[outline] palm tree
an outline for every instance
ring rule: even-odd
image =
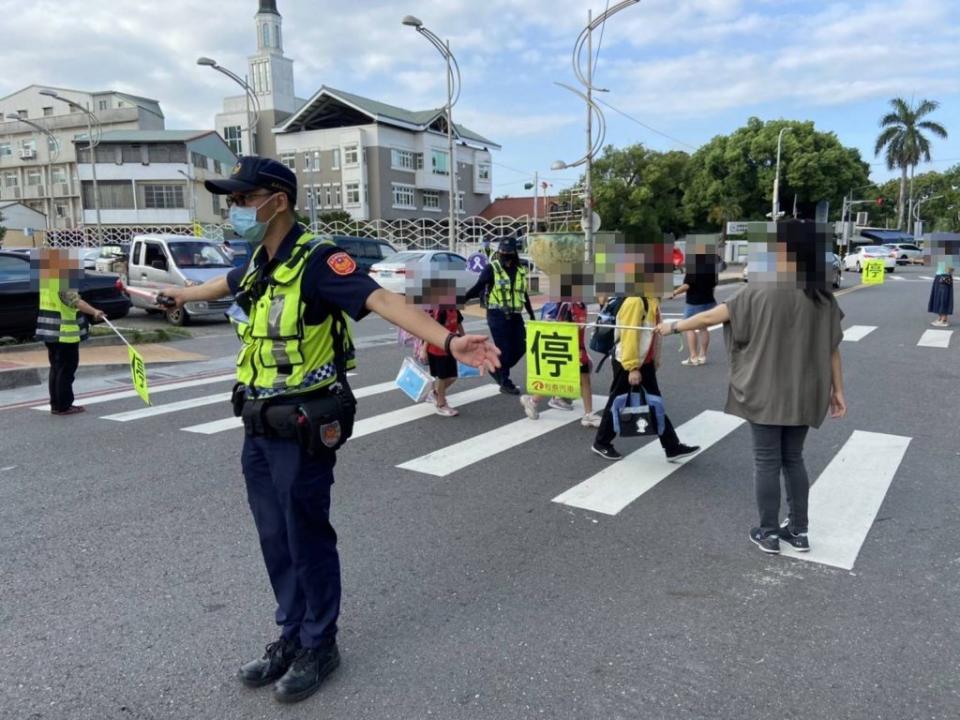
[[[901,169],[901,177],[897,219],[897,229],[903,229],[903,224],[906,196],[907,172],[909,167],[912,188],[913,171],[920,160],[930,162],[930,141],[920,130],[926,130],[941,138],[947,138],[947,131],[938,123],[927,120],[920,122],[922,118],[937,109],[939,102],[924,99],[915,108],[900,97],[889,100],[894,110],[882,117],[879,124],[884,129],[877,138],[875,146],[875,156],[886,148],[885,160],[889,170],[896,168]]]

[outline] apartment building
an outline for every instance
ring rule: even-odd
[[[457,172],[456,211],[466,216],[476,215],[489,205],[492,188],[492,151],[500,146],[469,129],[454,122],[455,158],[451,163],[444,110],[411,111],[325,86],[275,130],[278,158],[298,174],[300,212],[309,213],[311,201],[316,203],[317,211],[344,210],[358,220],[382,219],[387,220],[447,217],[450,205],[450,171]]]
[[[75,139],[79,135],[86,136],[89,118],[79,107],[84,108],[93,114],[105,134],[119,130],[163,130],[164,118],[158,101],[115,91],[91,92],[35,85],[30,86],[0,99],[0,202],[17,201],[45,214],[50,229],[76,228],[83,223]],[[50,90],[76,104],[72,106],[60,100],[41,94],[40,90]]]
[[[202,184],[208,179],[229,176],[237,158],[221,137],[213,130],[122,130],[103,133],[92,155],[83,134],[74,141],[78,164],[78,176],[83,203],[83,224],[94,225],[98,222],[97,203],[94,199],[94,161],[99,202],[99,223],[103,226],[181,225],[191,223],[220,224],[227,212],[221,196],[209,193]]]

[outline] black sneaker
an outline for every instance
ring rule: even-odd
[[[757,544],[761,551],[770,554],[779,554],[780,550],[778,532],[765,532],[758,527],[755,527],[750,530],[749,535],[750,540]]]
[[[318,690],[323,680],[339,666],[340,658],[336,642],[319,648],[301,648],[287,672],[278,680],[274,687],[274,698],[281,703],[294,703],[304,700]]]
[[[593,444],[591,450],[605,459],[613,461],[621,459],[622,455],[611,445],[603,445]]]
[[[673,449],[665,451],[667,460],[672,462],[689,457],[699,452],[700,448],[699,446],[688,446],[681,443]]]
[[[238,672],[238,676],[245,686],[252,688],[262,687],[275,681],[282,677],[288,670],[301,648],[299,640],[296,636],[288,639],[281,637],[280,639],[266,646],[264,655],[260,658],[249,662],[243,665]]]
[[[789,544],[796,550],[800,552],[808,552],[810,548],[807,532],[803,531],[794,533],[789,526],[789,520],[784,520],[779,530],[779,539]]]
[[[521,393],[519,389],[511,382],[510,383],[501,385],[500,390],[501,393],[519,396]]]

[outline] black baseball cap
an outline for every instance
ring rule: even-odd
[[[505,254],[518,254],[518,248],[517,241],[512,238],[503,238],[499,241],[498,252]]]
[[[206,189],[212,193],[217,194],[247,193],[259,189],[270,190],[287,194],[292,204],[296,202],[297,194],[297,179],[293,172],[285,165],[270,158],[255,156],[245,156],[240,159],[231,172],[230,177],[226,179],[206,180],[204,184]]]

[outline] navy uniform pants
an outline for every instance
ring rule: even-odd
[[[511,381],[509,377],[510,370],[524,355],[526,351],[526,344],[525,327],[522,315],[518,313],[505,313],[499,310],[487,310],[487,317],[488,324],[494,344],[501,350],[500,360],[501,366],[499,372],[501,385],[509,385]]]
[[[50,366],[48,385],[51,409],[55,411],[65,411],[73,405],[74,395],[72,387],[79,361],[79,343],[66,343],[52,342],[46,344]]]
[[[335,639],[341,599],[341,578],[336,535],[329,518],[335,456],[332,452],[325,458],[315,458],[304,452],[295,440],[246,435],[243,449],[242,462],[250,508],[254,518],[266,567],[277,603],[276,620],[285,638],[299,637],[302,646],[309,648],[322,646]]]

